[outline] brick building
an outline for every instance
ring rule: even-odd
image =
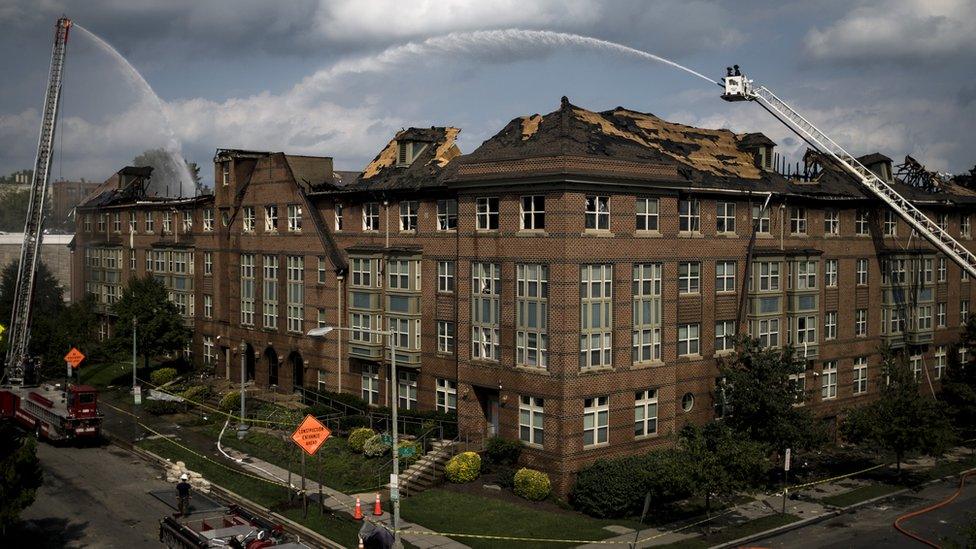
[[[461,431],[476,437],[493,434],[526,442],[525,462],[549,470],[559,491],[568,490],[575,470],[594,459],[647,451],[687,421],[704,422],[722,409],[716,397],[716,359],[731,351],[734,334],[747,332],[768,345],[794,344],[807,359],[804,403],[828,418],[875,395],[880,382],[880,343],[906,349],[925,384],[937,385],[972,299],[972,282],[827,160],[809,154],[801,176],[785,177],[773,169],[774,143],[762,135],[693,128],[621,108],[599,113],[575,107],[565,99],[555,113],[517,118],[467,156],[459,154],[455,127],[401,130],[361,173],[334,171],[330,158],[223,149],[216,151],[214,195],[179,200],[144,197],[145,171],[126,167],[78,209],[75,298],[87,289],[107,305],[119,295],[122,280],[149,272],[162,279],[194,328],[193,357],[234,380],[243,366],[258,385],[302,386],[354,393],[375,404],[389,404],[390,383],[398,382],[401,407],[457,411]],[[971,243],[970,215],[976,193],[949,182],[934,194],[896,181],[889,158],[872,154],[864,162],[967,244]],[[368,331],[379,328],[395,331],[399,380],[390,380],[385,342]],[[302,334],[323,324],[351,328],[316,340]]]
[[[69,217],[72,210],[76,206],[101,184],[97,183],[99,182],[58,180],[51,183],[50,193],[51,205],[51,222],[56,225],[60,225],[69,223]]]

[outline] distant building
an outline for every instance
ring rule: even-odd
[[[52,273],[63,290],[65,300],[69,300],[72,294],[71,287],[71,251],[68,247],[74,235],[59,235],[49,234],[43,236],[41,250],[41,261]],[[0,270],[6,267],[9,263],[19,261],[23,242],[23,233],[0,234]],[[10,318],[0,318],[0,324],[7,324]]]
[[[51,203],[50,224],[55,226],[67,224],[72,211],[84,198],[98,187],[100,183],[82,180],[80,181],[56,181],[51,184],[50,193]]]

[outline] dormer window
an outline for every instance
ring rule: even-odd
[[[759,162],[759,166],[763,169],[768,170],[772,170],[772,164],[773,156],[772,151],[773,147],[769,146],[760,146],[758,149]]]
[[[427,143],[405,140],[400,140],[398,143],[398,151],[397,166],[403,167],[408,166],[423,152],[427,145]]]

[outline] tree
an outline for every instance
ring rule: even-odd
[[[942,403],[922,396],[915,374],[909,366],[904,353],[896,353],[886,346],[882,351],[885,381],[882,385],[879,399],[868,406],[852,410],[842,424],[841,429],[845,438],[856,444],[865,444],[895,455],[897,472],[901,473],[901,465],[906,455],[911,452],[921,452],[936,455],[944,451],[952,443],[953,431]]]
[[[794,405],[803,397],[789,376],[803,372],[803,363],[797,359],[793,347],[777,349],[760,347],[758,340],[746,338],[734,355],[720,362],[719,367],[725,383],[717,388],[716,401],[722,404],[726,412],[724,419],[733,429],[780,452],[787,448],[800,449],[810,449],[824,442],[825,434],[810,412]]]
[[[11,424],[0,424],[0,536],[4,535],[9,527],[19,520],[20,513],[34,502],[37,488],[41,486],[43,475],[36,453],[36,440],[31,436],[26,436],[17,431]]]
[[[758,483],[767,467],[767,460],[764,445],[742,437],[723,422],[713,422],[704,426],[688,425],[683,428],[678,437],[679,460],[684,465],[682,474],[690,491],[705,500],[706,513],[710,511],[712,496],[730,498],[742,490]]]
[[[144,357],[144,363],[147,367],[151,357],[181,351],[189,340],[191,334],[177,308],[168,298],[168,292],[165,286],[151,275],[140,278],[131,278],[113,308],[116,315],[115,336],[121,346],[132,340],[133,319],[137,320],[137,347]]]
[[[0,194],[0,231],[11,232],[23,232],[26,220],[30,197],[30,192],[26,190],[12,190],[4,193]]]
[[[179,192],[180,170],[172,154],[162,148],[147,150],[135,157],[132,162],[134,166],[151,166],[153,170],[152,179],[160,183],[155,188],[163,191],[168,184],[170,193],[175,195]],[[200,169],[196,163],[182,159],[193,180],[191,183],[198,192],[201,186]]]
[[[948,356],[948,366],[941,383],[940,400],[946,404],[948,414],[952,418],[955,425],[965,431],[970,432],[976,429],[976,352],[967,353],[968,359],[965,363],[959,360],[958,347]],[[964,332],[961,337],[960,346],[970,350],[976,350],[976,314],[970,314],[966,321]]]

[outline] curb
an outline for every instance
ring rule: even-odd
[[[736,547],[748,543],[761,540],[827,520],[855,510],[859,508],[882,500],[903,494],[915,490],[911,488],[903,488],[893,492],[872,498],[841,508],[835,508],[822,515],[801,520],[769,530],[761,532],[723,543],[718,545],[710,546],[710,549],[722,549]],[[919,486],[928,486],[951,479],[976,469],[974,468],[927,481]]]

